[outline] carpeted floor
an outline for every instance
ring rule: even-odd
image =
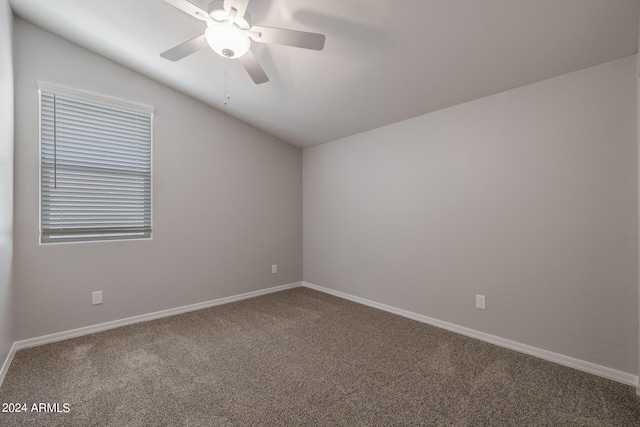
[[[7,426],[392,426],[396,425],[469,426],[640,426],[640,401],[633,388],[308,289],[296,289],[20,351],[16,355],[0,391],[0,403],[27,403],[28,413],[0,413],[0,425]],[[69,413],[30,412],[32,403],[69,404]]]

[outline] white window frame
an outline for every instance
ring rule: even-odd
[[[103,242],[129,240],[151,240],[153,235],[153,130],[154,108],[150,106],[131,102],[108,96],[82,90],[72,89],[64,86],[38,81],[38,88],[39,136],[39,149],[38,153],[39,165],[39,224],[39,243],[43,245],[72,243]],[[57,238],[44,237],[42,227],[42,214],[43,210],[42,201],[42,98],[43,92],[100,107],[110,108],[128,112],[149,115],[150,125],[150,146],[149,150],[150,160],[150,186],[149,190],[150,204],[150,225],[151,229],[148,233],[99,234],[87,234],[73,237],[69,235]]]

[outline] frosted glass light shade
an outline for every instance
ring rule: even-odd
[[[250,39],[241,29],[233,25],[221,23],[209,26],[205,32],[205,37],[208,43],[213,50],[220,55],[227,58],[237,58],[242,56],[249,50],[250,44]]]

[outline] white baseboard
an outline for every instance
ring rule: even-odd
[[[335,296],[375,308],[392,313],[440,328],[496,345],[579,370],[625,384],[635,386],[639,385],[639,377],[631,374],[564,355],[496,336],[419,314],[345,293],[306,282],[303,282],[303,286],[312,289]]]
[[[0,386],[1,386],[16,351],[22,349],[82,336],[119,327],[166,317],[238,301],[302,286],[302,282],[278,286],[242,294],[189,305],[155,312],[89,326],[14,342],[9,354],[6,359],[0,372]]]
[[[615,381],[640,388],[638,376],[528,345],[489,334],[391,306],[306,282],[298,282],[290,284],[194,304],[141,315],[71,330],[14,342],[9,353],[0,370],[0,387],[4,379],[15,354],[18,350],[90,334],[120,327],[229,303],[302,286],[385,311],[473,338],[576,369]]]
[[[16,343],[14,342],[0,370],[0,386],[1,386],[3,382],[8,370],[10,365],[17,350],[16,345]]]

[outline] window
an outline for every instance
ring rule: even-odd
[[[112,99],[100,97],[40,83],[40,191],[40,243],[151,238],[151,154],[153,109]]]

